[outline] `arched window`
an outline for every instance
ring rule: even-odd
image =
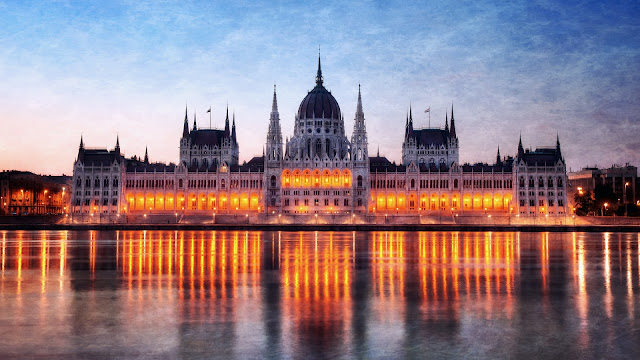
[[[179,179],[179,187],[182,188],[183,186],[183,179]]]
[[[535,186],[535,182],[533,177],[530,177],[529,180],[529,188],[533,188]]]
[[[415,180],[413,179],[411,179],[410,185],[412,189],[415,188]]]
[[[458,188],[458,179],[454,179],[454,188]]]
[[[225,189],[226,184],[226,180],[225,179],[221,179],[220,185],[221,189]]]
[[[563,185],[563,181],[562,177],[558,177],[557,185],[558,187],[562,187]]]
[[[100,185],[100,181],[99,177],[96,177],[94,182],[94,186],[97,187],[101,186]]]
[[[192,158],[192,166],[197,167],[198,165],[198,160],[194,158],[193,160]]]
[[[118,179],[119,178],[115,177],[113,179],[113,186],[116,187],[118,186]]]
[[[538,186],[541,188],[545,187],[544,186],[544,181],[542,176],[539,177]]]
[[[103,181],[103,185],[104,187],[108,187],[109,185],[109,181],[108,177],[105,177]]]
[[[520,188],[524,188],[525,184],[525,180],[523,176],[521,176],[519,180],[519,186]]]
[[[271,198],[271,206],[274,207],[276,206],[276,200],[275,198]]]
[[[358,187],[362,187],[363,185],[363,178],[360,174],[357,178],[357,185]]]
[[[553,179],[550,175],[548,178],[547,185],[550,188],[554,187],[553,186]]]
[[[81,179],[82,178],[78,177],[76,183],[78,187],[80,187],[82,183]]]
[[[358,149],[357,154],[357,159],[355,160],[363,160],[362,151],[361,149]]]
[[[269,186],[273,187],[276,187],[276,176],[274,175],[272,175],[270,179],[270,183],[271,185]]]
[[[325,153],[328,157],[329,156],[331,147],[330,145],[330,141],[331,140],[327,139],[325,141]]]
[[[320,156],[321,156],[322,152],[322,143],[321,139],[317,139],[316,141],[315,150],[315,155]]]
[[[311,139],[307,139],[307,156],[310,157],[311,157]]]

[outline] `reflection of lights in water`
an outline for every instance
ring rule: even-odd
[[[605,291],[605,298],[604,300],[605,310],[607,317],[611,318],[613,309],[612,308],[613,302],[611,290],[611,284],[610,261],[610,251],[609,247],[610,233],[604,233],[604,253],[605,251],[603,262],[604,269]]]

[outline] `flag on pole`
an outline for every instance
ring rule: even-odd
[[[423,112],[427,113],[430,113],[430,107],[429,107]]]
[[[211,111],[211,106],[207,111],[207,113],[210,113]]]

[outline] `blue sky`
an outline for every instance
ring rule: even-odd
[[[0,142],[0,169],[20,169],[43,173],[71,173],[81,133],[88,147],[113,147],[117,134],[126,156],[142,155],[147,145],[151,161],[176,162],[186,102],[191,119],[196,112],[200,126],[208,126],[207,108],[213,107],[213,126],[223,126],[226,103],[236,115],[241,161],[260,154],[265,141],[274,82],[277,86],[283,134],[290,137],[298,105],[314,84],[318,46],[322,49],[324,83],[340,103],[348,133],[352,131],[358,84],[362,84],[362,94],[372,156],[379,146],[381,154],[399,162],[406,113],[411,103],[416,126],[428,126],[424,108],[431,107],[431,126],[444,126],[445,113],[454,104],[461,162],[493,162],[498,144],[503,155],[515,155],[520,133],[525,147],[553,146],[558,132],[567,164],[574,170],[587,165],[610,166],[613,162],[640,165],[640,10],[638,1],[604,2],[517,1],[492,3],[479,1],[425,2],[388,1],[300,3],[296,2],[199,2],[171,1],[149,4],[135,1],[75,2],[0,2],[0,119],[4,136]]]

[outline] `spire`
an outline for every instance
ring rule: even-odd
[[[358,94],[357,105],[356,116],[360,114],[364,115],[363,112],[362,102],[361,93],[361,87],[359,83],[358,88]]]
[[[453,102],[452,104],[452,113],[451,122],[450,133],[450,137],[455,139],[456,138],[457,138],[455,127],[455,124],[453,110]]]
[[[196,114],[194,111],[194,119],[193,130],[197,130],[196,118]]]
[[[84,150],[84,148],[83,137],[81,133],[81,138],[79,148],[80,150]]]
[[[148,154],[148,150],[146,146],[145,149],[144,163],[147,163],[148,165],[149,161]]]
[[[117,135],[116,144],[114,150],[114,151],[118,156],[120,153],[119,136],[120,135]]]
[[[278,113],[277,97],[276,92],[276,84],[274,84],[274,88],[272,104],[272,114],[274,113]]]
[[[226,113],[225,126],[224,133],[225,137],[229,137],[230,136],[229,119],[228,108],[228,104],[227,106]]]
[[[318,67],[316,79],[316,85],[318,86],[322,86],[323,84],[323,80],[321,68],[320,53],[320,48],[319,48]]]
[[[183,133],[182,137],[185,138],[187,138],[189,134],[188,119],[187,111],[187,107],[185,105],[185,115],[183,129]]]
[[[236,133],[235,116],[235,112],[233,112],[232,132],[231,135],[231,136],[233,143],[236,143]]]
[[[560,144],[559,139],[559,134],[557,133],[556,150],[559,155],[561,152]]]
[[[501,164],[501,158],[500,153],[499,146],[498,144],[497,155],[496,160],[496,164]]]
[[[378,143],[377,153],[377,157],[380,157],[379,149],[379,145]]]
[[[521,134],[520,137],[518,147],[518,158],[521,159],[524,157],[524,149],[522,143]]]
[[[408,129],[408,133],[409,137],[413,137],[413,126],[412,113],[412,109],[410,104],[409,114]]]
[[[449,132],[447,131],[449,131],[448,120],[448,114],[446,114],[445,117],[445,131]]]

